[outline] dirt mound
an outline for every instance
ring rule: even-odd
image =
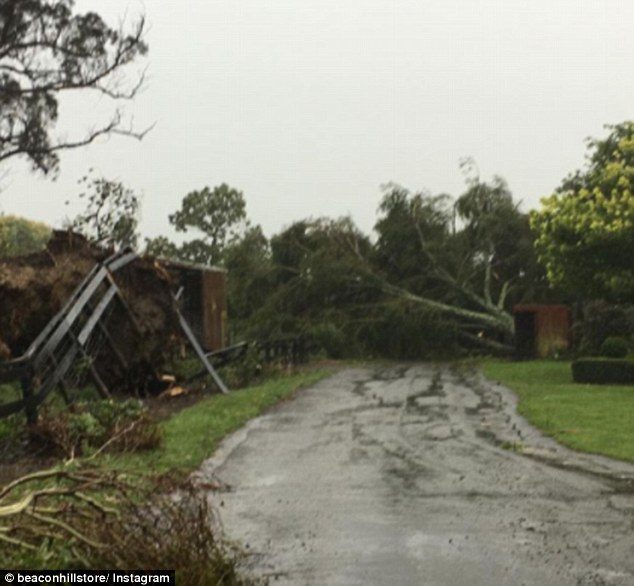
[[[80,235],[63,231],[55,231],[45,251],[21,257],[0,259],[0,360],[15,358],[21,355],[54,315],[63,307],[73,292],[95,265],[110,256],[113,251],[96,247]],[[115,273],[114,278],[134,316],[136,324],[131,322],[126,312],[119,311],[112,315],[108,327],[130,365],[129,370],[134,370],[140,362],[156,367],[173,339],[180,337],[178,321],[171,292],[172,284],[169,274],[151,259],[138,258]],[[108,367],[104,369],[112,383],[127,374]],[[106,364],[114,364],[105,353],[98,358]]]

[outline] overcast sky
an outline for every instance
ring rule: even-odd
[[[113,23],[126,11],[130,20],[142,10],[150,26],[147,89],[126,109],[139,128],[156,121],[155,129],[141,142],[119,137],[62,156],[60,177],[54,182],[31,173],[25,164],[11,160],[1,181],[0,210],[56,224],[76,210],[77,180],[91,167],[143,194],[142,232],[146,235],[170,234],[167,218],[188,191],[225,182],[244,191],[251,220],[262,225],[269,235],[297,218],[350,214],[365,231],[374,225],[381,185],[392,180],[408,187],[460,195],[464,182],[457,163],[466,154],[475,157],[483,177],[501,174],[527,209],[535,206],[566,174],[583,164],[585,136],[602,136],[604,125],[634,117],[634,2],[630,0],[153,0],[79,0],[78,10],[95,9]],[[112,112],[108,99],[93,100],[84,94],[64,100],[59,132],[73,137]]]

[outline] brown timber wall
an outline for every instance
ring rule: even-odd
[[[202,344],[204,348],[210,351],[216,351],[225,347],[227,342],[227,332],[226,325],[227,317],[226,294],[226,273],[218,271],[204,271],[202,281],[202,320],[203,324],[202,339]]]
[[[528,358],[533,357],[544,358],[551,357],[562,351],[567,350],[570,346],[570,333],[571,319],[569,307],[562,305],[550,305],[527,304],[515,306],[513,311],[515,315],[516,335],[519,341],[520,336],[524,338],[521,349],[517,348],[521,357]],[[526,331],[526,327],[529,323],[531,331]],[[530,322],[525,319],[529,316],[533,316]]]
[[[160,263],[165,266],[174,279],[176,289],[183,286],[183,297],[181,301],[181,308],[184,316],[204,350],[210,352],[225,348],[227,344],[227,330],[226,271],[221,268],[198,265],[160,259]]]

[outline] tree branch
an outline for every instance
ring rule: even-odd
[[[384,281],[379,285],[384,292],[427,307],[440,312],[475,321],[487,325],[496,330],[506,333],[512,334],[514,329],[513,325],[513,321],[510,315],[506,314],[479,312],[451,305],[414,294],[406,290]]]

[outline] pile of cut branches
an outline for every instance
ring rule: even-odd
[[[87,521],[103,520],[107,517],[117,518],[121,514],[118,505],[127,498],[132,485],[115,472],[105,472],[97,468],[70,465],[36,472],[21,477],[6,485],[0,492],[0,541],[4,550],[2,558],[20,561],[20,554],[29,553],[28,559],[34,559],[41,555],[46,560],[48,550],[64,549],[64,559],[83,560],[87,551],[98,551],[106,547],[87,531]]]
[[[0,489],[0,557],[7,568],[75,568],[137,570],[175,569],[179,584],[197,586],[206,584],[239,585],[248,583],[236,573],[241,556],[240,551],[217,537],[218,524],[205,497],[187,485],[174,494],[159,491],[145,479],[130,477],[118,472],[104,469],[85,461],[75,461],[62,467],[36,472],[19,478]]]

